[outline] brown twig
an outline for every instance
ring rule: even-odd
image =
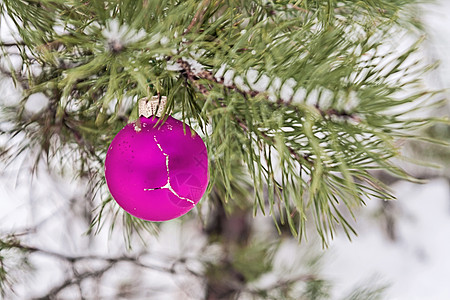
[[[11,42],[9,43],[0,43],[0,47],[14,47],[25,46],[27,45],[23,42]]]
[[[78,131],[74,125],[70,124],[67,122],[63,122],[64,127],[70,131],[73,135],[76,142],[79,146],[85,149],[88,153],[94,157],[95,157],[98,162],[103,163],[103,159],[98,156],[93,145],[84,139],[83,135]]]
[[[195,24],[200,23],[202,22],[206,11],[209,4],[210,0],[203,0],[198,10],[194,16],[192,20],[186,29],[183,33],[183,35],[184,35],[190,32],[191,30],[195,25]]]
[[[183,59],[178,59],[177,63],[179,64],[182,69],[186,74],[191,81],[196,81],[200,79],[211,81],[224,86],[228,89],[237,92],[246,98],[251,97],[255,97],[263,93],[253,90],[245,91],[239,88],[236,84],[232,83],[225,86],[224,77],[216,78],[211,71],[203,70],[196,72],[193,71],[191,65]],[[201,93],[208,92],[207,90],[201,89]]]
[[[253,90],[244,90],[238,87],[236,84],[232,83],[225,85],[224,78],[219,76],[219,78],[215,77],[211,71],[203,70],[196,72],[193,71],[191,65],[183,59],[178,59],[177,63],[179,64],[182,69],[182,71],[189,80],[199,89],[201,93],[206,94],[208,93],[208,89],[204,86],[198,83],[197,80],[201,79],[211,81],[224,86],[228,89],[236,92],[242,95],[246,100],[250,97],[254,97],[261,96],[269,100],[268,96],[266,93]],[[323,110],[317,105],[314,106],[319,111],[322,116],[335,116],[342,117],[348,119],[352,119],[355,121],[361,121],[358,117],[353,114],[343,111],[338,111],[334,109]],[[288,106],[292,102],[285,102],[280,98],[275,101],[279,104],[282,104]]]
[[[287,6],[289,7],[287,8],[292,8],[298,11],[304,12],[305,13],[309,13],[309,11],[296,5],[292,4],[291,4]]]
[[[263,94],[260,92],[252,90],[246,91],[240,89],[237,85],[233,83],[226,86],[223,78],[216,78],[212,72],[204,70],[194,73],[190,64],[180,58],[177,62],[181,66],[183,75],[188,79],[199,89],[202,94],[206,94],[210,92],[202,85],[197,82],[197,80],[202,79],[208,80],[224,86],[228,89],[232,90],[241,94],[244,98],[248,99],[248,97],[255,97]],[[291,155],[298,161],[304,160],[311,166],[315,163],[306,155],[301,156],[293,149],[291,147],[287,147]],[[245,122],[237,117],[235,119],[240,127],[244,130],[248,132],[249,131],[248,127]],[[274,142],[272,137],[268,136],[265,132],[257,131],[266,141],[268,140],[272,143]],[[268,97],[265,94],[264,97]]]

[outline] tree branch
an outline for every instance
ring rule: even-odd
[[[144,263],[140,261],[140,256],[134,257],[124,256],[126,255],[115,257],[104,257],[96,255],[88,255],[76,256],[68,255],[50,250],[40,248],[23,244],[17,239],[17,235],[12,235],[4,239],[0,239],[0,249],[15,249],[32,254],[36,253],[47,256],[53,257],[59,260],[67,262],[73,266],[78,263],[84,261],[102,261],[108,264],[100,269],[75,274],[58,285],[50,290],[45,296],[34,298],[39,300],[48,299],[54,299],[61,291],[70,286],[79,284],[86,278],[100,277],[101,276],[115,265],[121,262],[129,262],[137,267],[159,272],[173,274],[178,274],[179,272],[176,266],[183,264],[183,271],[188,274],[201,278],[203,275],[188,268],[188,266],[184,264],[186,260],[185,258],[181,258],[172,263],[170,267],[166,267],[148,263]]]
[[[12,42],[10,43],[0,43],[0,47],[14,47],[25,46],[27,45],[23,42]]]
[[[209,4],[210,0],[203,0],[203,1],[200,5],[199,9],[198,10],[194,16],[191,22],[188,26],[186,30],[184,31],[183,35],[185,35],[190,32],[193,27],[194,27],[196,23],[202,22],[206,11]]]
[[[73,285],[78,285],[84,280],[88,278],[94,278],[99,277],[101,276],[115,265],[115,263],[112,263],[98,270],[90,272],[88,271],[82,273],[78,273],[76,277],[69,278],[67,279],[59,285],[51,289],[46,295],[41,297],[33,298],[35,300],[41,300],[56,299],[57,295],[62,291],[68,287],[72,286]]]
[[[250,89],[247,91],[240,88],[234,83],[226,85],[223,77],[218,78],[214,76],[211,71],[203,70],[199,72],[194,72],[190,64],[182,59],[178,59],[177,62],[182,69],[183,73],[185,73],[188,79],[193,82],[198,89],[204,94],[208,93],[206,87],[200,84],[196,81],[200,79],[207,80],[223,86],[240,94],[246,99],[250,97],[262,96],[263,97],[270,101],[269,97],[266,93],[253,90]],[[322,116],[336,116],[355,120],[356,121],[361,120],[353,114],[343,111],[339,111],[335,109],[323,110],[317,105],[313,106],[319,111]],[[290,102],[286,102],[281,99],[277,99],[276,103],[282,104],[286,106],[290,106]]]
[[[253,90],[245,91],[240,88],[235,84],[225,85],[223,78],[216,78],[212,72],[204,70],[197,72],[193,72],[191,65],[187,62],[179,58],[178,63],[182,69],[182,74],[196,86],[202,94],[206,95],[210,92],[205,86],[197,82],[200,79],[204,79],[221,85],[230,90],[232,90],[242,95],[246,100],[250,97],[262,96],[269,100],[267,96],[261,92],[255,91]],[[292,148],[287,146],[290,153],[296,160],[300,162],[302,160],[307,162],[310,166],[314,166],[314,162],[306,155],[301,156]],[[240,127],[244,130],[248,132],[249,131],[248,127],[244,121],[239,118],[235,116],[235,119]],[[261,131],[256,132],[263,137],[266,141],[270,141],[273,145],[274,141],[273,138]]]

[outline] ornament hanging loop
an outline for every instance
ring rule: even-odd
[[[153,115],[154,115],[160,118],[161,117],[167,102],[167,97],[165,96],[154,96],[150,98],[150,99],[146,97],[139,100],[139,105],[138,103],[139,111],[139,116],[143,116],[147,118],[149,118]]]

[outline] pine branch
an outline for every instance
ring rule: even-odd
[[[177,61],[180,66],[182,70],[182,74],[192,82],[199,90],[206,97],[209,93],[208,89],[203,85],[197,82],[200,79],[204,79],[221,85],[227,89],[238,92],[240,94],[247,100],[251,97],[264,96],[269,102],[268,96],[260,92],[252,90],[246,91],[240,89],[237,85],[233,83],[229,85],[224,85],[224,78],[218,78],[214,77],[213,73],[209,71],[203,70],[200,72],[194,72],[190,64],[184,60],[180,59]],[[245,122],[245,121],[234,115],[234,118],[242,129],[247,132],[250,132],[248,127]],[[260,135],[267,141],[271,144],[275,144],[274,139],[263,132],[259,131],[256,133]],[[293,148],[289,147],[287,148],[291,154],[296,160],[300,162],[300,156]],[[311,166],[314,164],[307,155],[302,155],[303,160],[301,161],[306,161]],[[277,101],[278,104],[282,101]]]
[[[247,101],[250,98],[258,97],[262,97],[269,102],[272,102],[269,97],[267,93],[263,92],[256,91],[251,89],[245,90],[239,87],[234,83],[229,84],[225,86],[225,79],[222,77],[216,78],[212,72],[204,69],[198,72],[194,72],[191,65],[186,61],[182,59],[178,59],[177,62],[181,68],[184,75],[198,88],[200,92],[206,96],[209,92],[207,88],[203,85],[197,82],[200,80],[206,80],[220,85],[228,89],[236,92],[243,96]],[[336,116],[341,117],[345,119],[351,119],[355,121],[360,121],[359,117],[352,113],[344,111],[339,111],[333,108],[332,109],[322,110],[317,103],[314,107],[319,111],[322,116],[329,116],[327,117]],[[293,100],[285,101],[280,98],[279,97],[276,101],[277,104],[284,105],[291,109],[298,110],[297,106],[291,106]]]
[[[26,90],[30,88],[28,79],[23,75],[13,70],[9,70],[3,66],[1,64],[0,67],[0,74],[2,74],[5,76],[10,78],[19,83],[23,90]]]
[[[79,130],[78,129],[77,130],[75,125],[70,124],[70,118],[69,121],[63,122],[64,126],[72,133],[76,142],[82,149],[86,149],[89,154],[93,157],[101,164],[103,163],[103,159],[99,156],[94,147],[90,142],[83,138],[83,136]]]
[[[390,32],[416,24],[408,15],[406,7],[415,0],[327,1],[253,1],[193,0],[179,1],[157,0],[89,1],[80,3],[49,0],[5,0],[0,3],[1,14],[16,26],[21,42],[0,44],[4,51],[3,60],[18,54],[22,59],[21,72],[0,67],[2,74],[15,80],[25,90],[21,102],[2,110],[2,121],[12,125],[0,133],[11,138],[24,135],[24,139],[1,158],[10,162],[21,154],[35,153],[46,155],[47,163],[69,148],[74,154],[73,170],[82,175],[86,167],[93,175],[89,182],[100,192],[105,182],[102,171],[103,158],[114,135],[127,123],[137,119],[136,99],[156,95],[168,95],[168,107],[190,125],[201,127],[210,156],[211,186],[207,202],[221,203],[223,212],[219,219],[243,207],[271,214],[280,233],[289,230],[301,241],[310,223],[315,227],[325,246],[339,225],[350,238],[355,232],[343,211],[353,219],[353,211],[369,198],[394,199],[387,187],[373,176],[371,169],[382,169],[401,178],[413,179],[390,161],[401,154],[395,138],[413,139],[418,135],[407,133],[432,123],[431,119],[407,119],[407,110],[397,113],[391,112],[405,104],[417,106],[411,110],[426,108],[425,98],[435,95],[420,87],[421,73],[419,62],[410,63],[416,44],[402,54],[395,49],[388,53],[381,49]],[[0,243],[0,251],[15,250],[25,254],[37,254],[52,257],[72,267],[72,275],[51,289],[46,297],[55,297],[68,287],[77,286],[82,290],[82,280],[101,277],[122,261],[135,267],[174,275],[182,273],[204,279],[206,275],[192,270],[180,259],[170,266],[147,264],[137,256],[104,257],[93,255],[74,256],[9,241]],[[229,270],[230,287],[223,280],[224,271],[219,273],[217,286],[263,298],[288,298],[296,282],[320,285],[320,279],[311,274],[279,280],[269,287],[274,292],[250,288],[245,273],[256,278],[265,271],[244,269],[234,265],[236,257],[230,256],[209,265]],[[111,227],[123,224],[125,239],[129,242],[133,233],[152,229],[153,224],[122,214],[110,195],[98,193],[96,200],[104,200],[91,223],[100,230],[105,222],[105,212],[111,211]],[[36,113],[27,111],[28,97],[41,92],[49,98],[49,106]],[[247,75],[251,70],[268,79],[267,88],[255,88]],[[87,264],[96,260],[106,265],[93,271],[77,273],[76,263]],[[227,240],[248,241],[250,234],[249,226],[242,226],[240,233]],[[249,225],[247,213],[229,220],[230,226]],[[0,279],[5,280],[7,267],[0,255]],[[281,95],[283,87],[291,88],[292,95],[287,99]],[[419,90],[400,99],[400,94],[414,89]],[[238,243],[224,252],[229,253],[242,246]],[[226,79],[225,71],[231,71],[233,80]],[[293,99],[298,90],[305,95]],[[257,260],[271,255],[256,255]],[[196,71],[194,62],[203,67]],[[223,66],[224,76],[217,75]],[[245,254],[243,262],[251,261]]]
[[[41,132],[50,132],[68,144],[77,145],[85,156],[94,158],[89,163],[98,163],[107,149],[106,145],[127,120],[134,121],[138,115],[133,101],[124,105],[124,98],[134,99],[154,95],[167,95],[174,114],[180,113],[188,124],[195,122],[204,129],[208,123],[214,131],[205,137],[217,165],[212,178],[220,177],[224,180],[223,189],[230,190],[233,177],[231,159],[245,162],[255,187],[255,208],[270,209],[270,213],[283,222],[287,220],[294,234],[299,230],[301,237],[310,213],[322,238],[333,233],[337,222],[350,234],[353,230],[335,204],[342,201],[349,210],[362,204],[364,197],[372,196],[392,200],[392,196],[368,171],[380,167],[402,178],[412,179],[389,160],[400,154],[394,138],[412,138],[403,131],[419,128],[432,120],[405,121],[404,114],[391,114],[392,109],[410,102],[424,108],[420,100],[433,94],[422,90],[411,96],[398,99],[399,93],[411,88],[417,88],[420,81],[418,62],[409,63],[408,59],[416,48],[416,44],[402,54],[379,52],[385,38],[400,21],[399,10],[409,1],[392,3],[382,0],[360,3],[336,0],[323,2],[311,1],[307,3],[240,1],[140,1],[136,6],[127,1],[100,5],[93,1],[70,7],[48,0],[41,6],[29,0],[30,8],[26,10],[15,2],[7,1],[3,4],[15,24],[25,20],[19,32],[24,43],[32,52],[42,69],[40,76],[30,76],[32,81],[26,89],[27,94],[44,93],[53,99],[55,113],[47,116],[58,121],[24,120],[22,113],[10,118],[16,126],[13,132],[32,129],[34,144],[48,146],[49,139]],[[245,77],[242,85],[234,80],[230,82],[216,72],[222,68],[243,76],[250,71],[269,78],[268,89],[254,89]],[[281,96],[281,89],[293,80],[292,94],[288,100]],[[65,24],[66,33],[57,32],[54,24]],[[299,91],[305,94],[302,100],[294,100],[294,93]],[[191,64],[191,59],[204,68],[198,72]],[[70,107],[77,107],[76,112],[66,113]],[[280,80],[280,86],[275,87],[276,78]]]

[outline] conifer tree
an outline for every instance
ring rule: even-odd
[[[168,97],[163,115],[170,114],[196,130],[208,146],[209,186],[199,205],[182,219],[201,218],[205,231],[212,241],[217,237],[233,256],[210,265],[206,273],[192,275],[206,278],[206,299],[225,299],[244,294],[265,299],[298,298],[299,294],[285,287],[300,281],[308,283],[302,294],[305,299],[323,299],[327,296],[325,283],[312,275],[288,279],[266,289],[250,289],[244,285],[267,271],[270,264],[248,269],[245,261],[268,255],[267,244],[252,248],[249,239],[253,219],[248,215],[262,215],[273,219],[273,225],[283,237],[287,231],[299,241],[318,235],[324,247],[339,229],[351,238],[356,233],[351,225],[355,217],[353,212],[369,199],[391,200],[395,198],[387,186],[374,175],[373,170],[381,170],[399,178],[416,181],[395,163],[395,159],[402,159],[401,146],[404,141],[426,139],[418,132],[436,120],[421,112],[438,103],[435,92],[427,90],[421,78],[432,67],[424,67],[416,53],[420,46],[421,27],[415,0],[279,0],[201,0],[121,0],[117,1],[5,0],[0,4],[1,27],[10,26],[15,35],[10,40],[2,38],[1,71],[4,77],[12,79],[22,94],[20,102],[2,106],[0,133],[9,139],[2,147],[1,157],[7,164],[24,156],[33,161],[35,173],[46,164],[50,171],[86,179],[89,185],[87,201],[96,205],[88,214],[92,225],[86,231],[94,233],[119,223],[127,237],[160,227],[159,223],[146,222],[124,212],[116,203],[106,187],[104,176],[104,161],[109,144],[121,128],[138,120],[138,100],[147,97]],[[22,256],[41,251],[23,243],[18,236],[12,233],[1,239],[0,251],[19,251]],[[46,105],[35,112],[27,109],[30,99],[37,95],[45,95]],[[412,37],[416,40],[401,50],[385,46]],[[55,297],[75,280],[50,291],[49,298]],[[3,287],[7,286],[7,271],[1,263],[0,274]],[[59,257],[73,263],[84,257]],[[112,264],[128,257],[107,260]]]

